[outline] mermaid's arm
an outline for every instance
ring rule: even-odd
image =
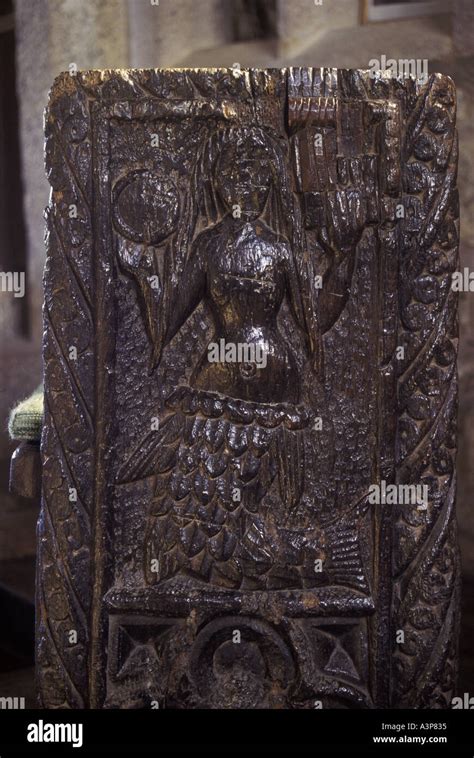
[[[322,286],[318,293],[319,326],[323,334],[333,326],[339,317],[349,297],[351,284],[355,263],[355,252],[365,224],[365,209],[363,199],[358,189],[328,192],[326,196],[328,222],[327,226],[322,228],[319,235],[319,243],[329,259],[329,264],[322,278]]]
[[[294,320],[304,334],[314,370],[319,374],[322,369],[322,349],[318,324],[317,299],[315,291],[315,283],[311,265],[307,251],[303,251],[297,265],[290,245],[285,245],[285,276],[288,299]]]
[[[350,293],[352,277],[355,263],[355,247],[348,247],[339,249],[337,256],[334,256],[326,272],[322,278],[322,285],[318,295],[319,302],[318,306],[320,327],[323,334],[327,332],[337,321],[344,308]]]
[[[322,378],[324,373],[322,336],[333,326],[339,317],[348,299],[355,263],[355,252],[365,224],[365,209],[361,193],[356,189],[326,193],[327,223],[320,231],[316,250],[310,251],[303,243],[296,259],[289,246],[286,250],[287,287],[290,301],[296,322],[302,327],[307,336],[313,370]],[[318,263],[325,253],[328,264],[323,272]]]
[[[288,299],[293,317],[300,328],[306,333],[307,331],[302,297],[301,286],[292,251],[289,244],[285,244],[284,249],[285,273],[285,280]]]

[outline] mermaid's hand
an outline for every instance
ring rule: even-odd
[[[354,249],[360,238],[366,222],[366,201],[360,189],[349,189],[326,192],[326,211],[327,225],[320,230],[320,241],[325,249],[338,256]]]

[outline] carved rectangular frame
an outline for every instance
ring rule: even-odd
[[[383,77],[371,79],[368,72],[327,69],[286,69],[268,72],[212,70],[213,96],[228,119],[243,111],[263,123],[282,112],[282,98],[288,101],[288,129],[322,121],[322,109],[342,124],[349,101],[364,103],[361,137],[372,121],[381,125],[385,166],[380,181],[385,218],[378,226],[380,303],[379,387],[386,409],[380,456],[380,479],[395,483],[428,482],[430,495],[427,509],[416,517],[382,505],[374,515],[377,564],[376,611],[370,622],[371,687],[374,704],[380,707],[448,707],[455,682],[459,595],[459,566],[454,509],[455,494],[457,305],[450,278],[458,265],[458,204],[456,186],[457,147],[454,86],[449,78],[434,74],[426,84]],[[203,114],[210,105],[194,85],[203,86],[209,71],[121,71],[62,74],[54,83],[46,117],[46,170],[52,189],[47,215],[44,322],[45,414],[42,442],[43,481],[41,510],[38,526],[37,615],[37,670],[41,704],[45,707],[99,708],[104,705],[108,610],[103,599],[110,586],[111,554],[107,504],[111,499],[108,440],[113,419],[113,386],[114,328],[114,319],[112,246],[99,246],[110,234],[110,220],[97,209],[106,204],[109,118],[156,118],[171,111]],[[397,200],[405,208],[404,222],[397,224]],[[395,636],[402,629],[406,640],[400,645]]]

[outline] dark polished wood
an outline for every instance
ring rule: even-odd
[[[424,84],[348,70],[294,68],[279,70],[165,70],[82,72],[55,80],[46,117],[46,168],[53,192],[47,214],[48,255],[45,278],[45,420],[42,443],[43,493],[39,530],[37,613],[37,663],[42,705],[47,707],[140,708],[298,708],[449,707],[456,677],[459,576],[454,514],[457,304],[450,277],[457,266],[458,220],[454,86],[449,78],[435,74]],[[426,503],[372,503],[372,486],[426,486]]]

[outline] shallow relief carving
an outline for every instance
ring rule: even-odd
[[[47,410],[43,447],[46,483],[40,522],[39,667],[43,704],[76,707],[355,707],[390,706],[395,701],[443,704],[452,687],[455,652],[452,648],[436,661],[425,658],[436,634],[452,642],[456,608],[456,554],[449,509],[452,468],[430,481],[430,501],[426,512],[370,505],[367,490],[376,481],[424,482],[442,456],[453,459],[453,442],[443,442],[437,398],[455,358],[455,310],[446,280],[456,264],[455,150],[452,84],[444,77],[433,77],[427,85],[370,78],[365,72],[291,68],[283,71],[204,71],[88,72],[56,81],[49,108],[47,165],[54,193],[49,218],[45,345]],[[433,376],[433,360],[444,374],[432,378],[433,408],[422,417],[422,369]],[[423,591],[434,563],[443,579],[442,597],[436,607]],[[70,626],[79,627],[79,646],[68,645],[65,634]],[[393,644],[398,627],[408,630],[405,646]],[[423,439],[428,447],[421,464],[414,466]],[[79,345],[77,362],[69,360],[69,346]],[[73,224],[68,217],[71,203],[79,209]]]

